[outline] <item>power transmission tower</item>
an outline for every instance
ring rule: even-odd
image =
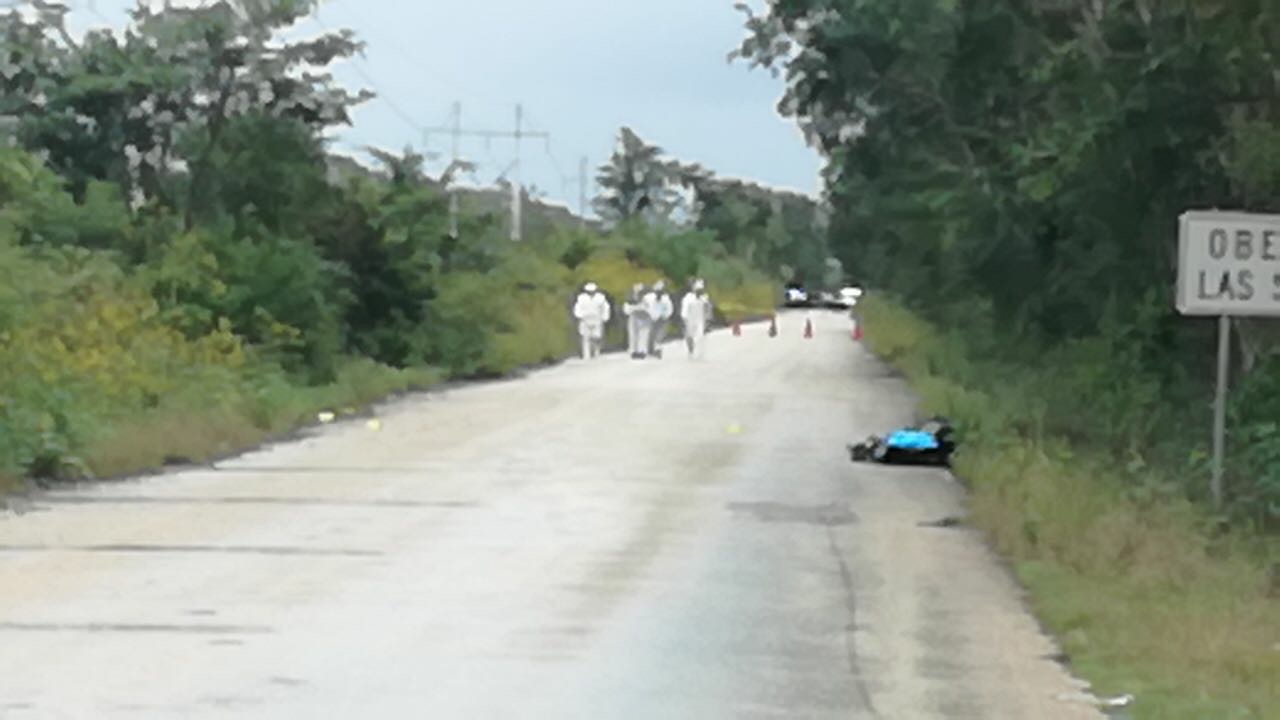
[[[462,107],[460,102],[454,102],[450,114],[451,124],[448,130],[452,137],[450,161],[440,177],[440,182],[449,194],[449,222],[448,235],[455,239],[459,236],[458,222],[460,213],[458,193],[453,181],[460,172],[473,173],[475,169],[474,163],[463,160],[460,153],[461,118]],[[424,156],[428,159],[436,159],[440,155],[425,150],[430,144],[430,132],[439,132],[440,128],[422,129]]]
[[[581,156],[579,163],[578,173],[575,179],[566,175],[562,176],[563,189],[567,190],[569,186],[577,185],[578,190],[578,201],[579,223],[580,228],[585,228],[590,183],[589,176],[589,159],[585,156]]]
[[[546,132],[528,131],[523,128],[523,106],[516,105],[516,120],[514,132],[463,128],[461,122],[461,105],[455,102],[452,126],[446,127],[437,126],[424,128],[424,137],[429,138],[431,134],[449,134],[453,141],[455,160],[455,166],[461,166],[462,162],[457,158],[459,141],[466,136],[487,139],[513,139],[515,143],[515,157],[510,169],[512,177],[511,234],[512,241],[520,241],[522,237],[522,213],[523,191],[519,178],[519,168],[522,140],[526,138],[550,139],[550,134]]]

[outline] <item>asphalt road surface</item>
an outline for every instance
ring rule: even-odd
[[[817,338],[802,339],[802,315],[786,315],[776,340],[754,325],[739,338],[716,332],[703,362],[690,362],[674,344],[663,362],[610,357],[592,364],[576,361],[519,380],[458,388],[396,402],[380,410],[381,430],[351,420],[211,468],[35,496],[22,513],[0,516],[0,717],[9,718],[982,718],[1092,718],[1094,710],[1056,698],[1075,689],[1002,566],[971,530],[920,525],[963,513],[961,488],[944,471],[852,465],[844,444],[911,418],[912,400],[904,385],[850,339],[847,319],[817,312]]]

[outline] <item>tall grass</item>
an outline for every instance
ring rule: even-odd
[[[1267,569],[1280,558],[1280,545],[1275,538],[1246,532],[1222,533],[1204,510],[1170,488],[1185,487],[1184,469],[1143,462],[1143,447],[1129,448],[1135,461],[1118,463],[1116,446],[1097,435],[1066,439],[1054,429],[1071,426],[1060,407],[1049,413],[1050,398],[1077,395],[1082,409],[1099,399],[1082,377],[1108,368],[1085,368],[1074,376],[1065,375],[1053,358],[1046,358],[1042,370],[1023,368],[1019,373],[978,356],[959,336],[939,330],[889,300],[869,298],[859,311],[870,348],[909,377],[926,412],[945,414],[957,424],[962,443],[955,471],[971,485],[970,521],[987,533],[994,547],[1008,559],[1030,592],[1034,610],[1059,639],[1075,670],[1105,692],[1129,692],[1136,695],[1135,717],[1162,720],[1217,718],[1280,718],[1280,603],[1273,597]],[[1125,435],[1123,407],[1108,417],[1108,431]]]
[[[328,411],[338,415],[356,413],[374,402],[402,392],[428,389],[443,379],[443,373],[431,368],[394,369],[366,359],[351,359],[341,364],[335,382],[318,386],[299,386],[280,373],[264,370],[241,385],[239,394],[212,403],[199,386],[188,387],[165,399],[159,407],[119,417],[105,426],[83,450],[83,462],[96,477],[109,477],[178,463],[201,463],[257,445],[266,439],[316,421],[319,412]]]
[[[4,270],[16,278],[0,301],[0,492],[15,486],[23,475],[46,480],[119,476],[173,464],[200,463],[244,449],[313,421],[320,410],[355,409],[394,393],[428,387],[446,378],[505,376],[518,369],[563,359],[576,351],[576,336],[569,310],[577,282],[590,277],[619,300],[634,283],[651,283],[663,273],[637,263],[619,249],[602,249],[573,271],[532,252],[512,252],[494,272],[451,274],[434,303],[437,352],[447,367],[395,369],[366,358],[340,359],[333,382],[316,386],[282,369],[263,348],[251,346],[223,324],[207,336],[188,338],[136,282],[103,258],[86,254],[71,279],[59,279],[44,258],[10,247]],[[773,288],[745,271],[712,291],[731,308],[763,313],[772,308]],[[609,335],[620,344],[625,324],[619,307]]]
[[[742,321],[767,317],[773,313],[776,307],[779,290],[775,284],[766,281],[756,280],[720,292],[713,298],[719,318],[727,322]]]

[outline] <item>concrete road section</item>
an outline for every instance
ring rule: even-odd
[[[674,344],[664,361],[576,361],[514,381],[463,387],[383,407],[380,431],[354,420],[209,468],[34,498],[27,512],[0,517],[0,718],[842,718],[1052,719],[1094,717],[1094,710],[1055,699],[1075,689],[1005,572],[972,531],[920,526],[962,512],[962,491],[943,471],[849,464],[845,443],[910,419],[912,402],[903,384],[850,339],[847,318],[815,312],[816,338],[803,339],[803,315],[785,315],[776,340],[760,325],[711,336],[706,359],[691,363]]]

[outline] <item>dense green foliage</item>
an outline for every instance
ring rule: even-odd
[[[1199,508],[1170,489],[1169,468],[1143,463],[1137,453],[1121,464],[1106,447],[1066,441],[1044,433],[1043,395],[1061,395],[1053,386],[1076,387],[1069,365],[1014,366],[974,354],[963,328],[934,326],[882,296],[873,296],[858,309],[870,348],[904,373],[921,396],[922,412],[945,414],[964,431],[954,471],[970,481],[969,522],[985,531],[1031,591],[1032,604],[1045,624],[1055,632],[1071,665],[1102,693],[1132,693],[1138,698],[1131,717],[1170,720],[1213,718],[1272,718],[1280,714],[1280,655],[1273,646],[1280,630],[1280,577],[1267,570],[1280,560],[1280,543],[1253,533],[1220,533]]]
[[[615,151],[597,177],[602,192],[595,205],[606,222],[635,226],[642,223],[653,227],[690,229],[704,232],[705,241],[697,241],[699,252],[683,251],[688,258],[704,255],[713,242],[727,253],[779,281],[795,281],[836,291],[845,279],[837,264],[833,278],[828,271],[834,261],[829,254],[825,211],[815,199],[804,195],[739,180],[719,178],[705,168],[665,157],[661,148],[647,144],[630,128],[621,129]]]
[[[680,223],[623,222],[604,235],[560,209],[530,201],[522,245],[510,242],[502,192],[464,192],[455,233],[444,178],[427,177],[421,154],[372,151],[381,168],[372,170],[326,152],[324,136],[369,95],[338,87],[327,68],[357,51],[360,44],[345,30],[298,42],[284,42],[282,32],[313,9],[313,1],[275,0],[252,5],[214,1],[197,8],[138,9],[126,30],[70,38],[53,8],[34,20],[6,14],[0,29],[0,155],[0,479],[27,474],[51,478],[130,471],[175,459],[201,460],[306,422],[320,409],[353,409],[390,392],[423,386],[444,377],[495,376],[564,357],[577,347],[568,308],[577,286],[591,278],[619,299],[634,282],[664,277],[679,286],[695,276],[707,277],[722,309],[744,315],[769,312],[774,300],[774,278],[719,235]]]
[[[1214,342],[1213,323],[1177,316],[1173,301],[1177,219],[1184,210],[1215,207],[1274,212],[1280,204],[1280,77],[1273,72],[1280,43],[1280,2],[1252,1],[770,0],[766,14],[748,16],[748,38],[738,52],[753,62],[785,69],[789,89],[782,102],[827,158],[831,248],[855,277],[879,290],[860,310],[870,346],[909,376],[927,412],[945,413],[957,423],[962,443],[955,470],[971,483],[970,518],[1015,566],[1042,620],[1055,631],[1074,668],[1104,691],[1136,694],[1135,718],[1274,717],[1280,708],[1277,684],[1276,537],[1254,531],[1280,529],[1278,402],[1273,322],[1239,321],[1228,453],[1228,497],[1224,515],[1207,510],[1209,410]]]
[[[1108,450],[1125,467],[1157,462],[1174,469],[1182,490],[1202,497],[1213,347],[1212,324],[1175,315],[1172,293],[1178,216],[1186,209],[1216,207],[1263,211],[1280,208],[1280,81],[1274,71],[1280,44],[1280,4],[1270,0],[1149,2],[890,0],[771,0],[766,14],[748,18],[750,33],[739,53],[757,63],[784,66],[789,87],[781,108],[794,116],[827,157],[833,252],[863,281],[894,293],[940,326],[963,328],[973,356],[1003,360],[1009,367],[1045,365],[1062,370],[1053,386],[1027,388],[1045,431]],[[1280,522],[1280,484],[1276,478],[1276,371],[1264,328],[1241,322],[1241,368],[1249,373],[1234,395],[1229,498],[1234,517],[1263,525]]]

